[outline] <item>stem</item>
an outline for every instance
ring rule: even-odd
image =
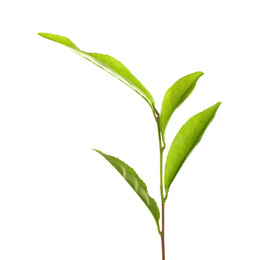
[[[165,243],[164,239],[165,241],[164,232],[164,204],[162,204],[162,234],[161,238],[162,252],[162,260],[165,260]]]
[[[162,260],[165,260],[165,239],[164,232],[165,228],[164,225],[165,215],[164,206],[165,202],[163,188],[163,153],[165,146],[164,139],[163,141],[161,137],[160,126],[160,118],[159,114],[157,110],[155,110],[155,119],[157,124],[158,136],[159,143],[160,159],[160,189],[162,208],[162,227],[161,236],[162,254]]]

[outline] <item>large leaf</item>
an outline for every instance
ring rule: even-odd
[[[164,139],[165,137],[165,133],[166,127],[170,118],[173,113],[185,100],[191,93],[195,87],[197,81],[203,74],[203,72],[196,72],[191,74],[190,74],[181,78],[178,80],[166,91],[162,104],[160,119],[160,126],[163,137]]]
[[[165,167],[164,186],[165,186],[166,196],[167,196],[170,186],[186,159],[190,154],[194,148],[199,142],[208,126],[213,119],[219,106],[220,106],[221,102],[218,102],[213,106],[195,115],[188,120],[182,127],[177,134],[172,143],[167,156]]]
[[[155,103],[152,96],[149,92],[125,66],[119,61],[112,57],[108,55],[101,54],[95,53],[88,53],[81,50],[69,39],[65,37],[54,34],[46,33],[37,33],[41,36],[64,45],[68,47],[73,51],[106,71],[120,80],[131,88],[135,91],[146,100],[154,112]]]
[[[120,160],[119,159],[109,155],[105,154],[98,150],[94,150],[103,156],[122,176],[124,178],[137,194],[148,208],[152,214],[156,222],[158,230],[159,232],[159,222],[160,214],[159,209],[156,202],[155,201],[148,193],[147,187],[145,183],[143,182],[132,168],[125,163]]]

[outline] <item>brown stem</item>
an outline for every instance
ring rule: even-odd
[[[162,234],[161,238],[162,252],[162,260],[165,260],[165,247],[164,232],[164,204],[162,204]]]

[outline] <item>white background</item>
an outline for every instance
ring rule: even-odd
[[[149,107],[145,101],[128,87],[99,68],[60,45],[37,36],[37,32],[49,32],[67,36],[85,51],[109,54],[123,62],[152,94],[159,111],[166,90],[180,77],[196,71],[204,72],[192,94],[174,114],[167,128],[167,151],[173,137],[190,116],[218,102],[222,102],[215,118],[201,141],[182,168],[171,188],[166,206],[166,260],[231,260],[273,260],[273,232],[272,101],[272,68],[273,52],[272,27],[273,23],[271,1],[246,1],[238,0],[222,1],[202,0],[180,1],[57,1],[27,1],[2,1],[0,7],[1,37],[0,122],[0,260],[69,260],[142,259],[161,260],[161,245],[154,221],[146,207],[113,167],[91,148],[95,148],[118,157],[133,167],[147,185],[149,192],[159,204],[158,149],[156,125]]]

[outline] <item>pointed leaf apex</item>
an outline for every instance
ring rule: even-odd
[[[64,36],[56,35],[58,34],[44,33],[41,32],[37,34],[45,38],[56,42],[73,49],[79,50],[77,46],[68,38]]]

